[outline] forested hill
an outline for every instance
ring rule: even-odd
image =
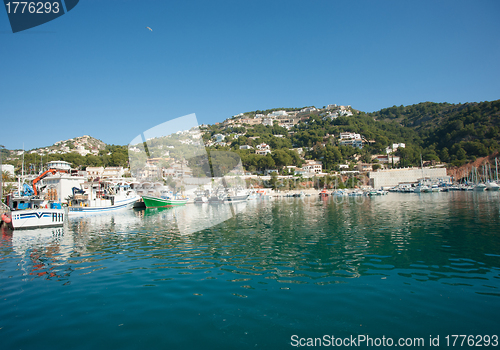
[[[201,129],[207,149],[231,150],[239,154],[246,169],[251,171],[282,168],[289,165],[301,166],[304,160],[321,160],[325,171],[338,170],[340,164],[376,161],[374,155],[386,154],[386,147],[396,143],[404,143],[406,147],[397,149],[395,155],[400,157],[400,162],[389,166],[402,167],[420,164],[421,155],[424,161],[444,162],[457,166],[494,153],[500,150],[500,100],[489,102],[457,104],[427,102],[414,105],[387,108],[371,113],[358,111],[348,106],[338,106],[337,110],[326,108],[285,108],[262,111],[247,112],[212,125],[204,125]],[[37,153],[29,152],[24,155],[25,167],[35,167],[52,160],[64,160],[70,162],[74,168],[89,166],[128,166],[127,146],[104,145],[98,148],[92,146],[86,151],[95,152],[84,155],[77,153],[76,144],[70,145],[67,140]],[[287,129],[279,124],[279,119],[273,119],[272,125],[254,122],[258,115],[263,116],[278,110],[292,112],[290,118],[283,113],[285,120],[294,119],[294,126]],[[359,133],[363,140],[363,149],[342,145],[338,136],[343,132]],[[21,168],[22,159],[19,152],[3,150],[5,162]],[[271,153],[266,155],[256,154],[256,147],[262,143],[269,145]],[[54,146],[61,152],[52,153]],[[223,141],[218,140],[223,136]]]
[[[436,155],[441,161],[454,163],[459,166],[468,160],[473,160],[477,157],[483,157],[494,152],[499,148],[500,138],[500,100],[488,102],[457,104],[427,102],[408,106],[395,106],[368,114],[378,121],[394,122],[417,132],[421,141],[420,145],[429,159]]]
[[[273,125],[250,125],[235,116],[233,126],[226,123],[209,126],[205,129],[204,141],[214,140],[215,134],[223,134],[225,146],[215,143],[210,148],[231,149],[239,153],[246,168],[252,170],[259,170],[286,165],[296,165],[297,161],[289,150],[301,148],[305,150],[303,156],[307,159],[321,160],[325,170],[336,170],[339,163],[354,162],[358,159],[365,162],[370,162],[375,154],[385,154],[385,148],[395,143],[405,143],[406,147],[397,149],[396,154],[402,161],[394,166],[420,165],[421,156],[424,161],[446,162],[458,166],[493,153],[500,149],[500,110],[500,100],[489,102],[457,104],[427,102],[414,105],[387,108],[373,113],[367,113],[351,109],[353,114],[331,118],[328,111],[324,107],[307,114],[300,113],[301,121],[289,130],[279,126],[276,119]],[[360,134],[364,141],[363,148],[359,149],[348,146],[341,146],[338,140],[340,132],[350,132]],[[249,145],[254,147],[262,142],[271,146],[272,154],[265,156],[256,155],[254,150],[240,150],[240,146]],[[257,112],[248,112],[244,114],[252,118]],[[289,158],[283,152],[289,153]]]

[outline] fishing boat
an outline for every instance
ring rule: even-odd
[[[171,191],[165,190],[161,190],[158,195],[143,195],[142,199],[146,207],[146,208],[165,207],[169,207],[185,205],[188,202],[189,198],[185,196],[175,193],[175,194]]]
[[[167,197],[167,198],[148,196],[142,196],[142,198],[146,206],[146,208],[163,207],[170,207],[184,205],[188,202],[188,198],[173,198]]]
[[[246,201],[249,196],[249,193],[241,188],[237,188],[229,190],[228,190],[226,194],[223,197],[224,202],[231,202]]]
[[[97,182],[89,182],[82,184],[82,188],[73,187],[73,194],[68,200],[68,216],[75,216],[101,214],[114,211],[126,209],[131,209],[141,198],[127,185],[117,184],[109,182]]]
[[[227,194],[225,188],[223,187],[215,187],[217,188],[210,190],[207,196],[208,203],[210,203],[215,204],[224,202],[224,198],[225,198]]]
[[[199,190],[194,192],[196,193],[195,194],[194,203],[202,204],[203,203],[208,203],[209,191]]]
[[[0,225],[6,224],[11,229],[28,229],[46,227],[52,227],[63,226],[65,218],[65,212],[60,203],[55,201],[51,193],[40,193],[25,183],[22,190],[9,194],[6,198],[6,204],[10,210],[2,214]]]

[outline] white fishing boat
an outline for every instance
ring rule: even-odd
[[[65,218],[65,212],[60,203],[54,201],[50,192],[44,193],[40,193],[35,189],[25,183],[22,190],[9,194],[6,198],[6,204],[10,210],[2,215],[1,223],[6,225],[12,229],[26,229],[46,227],[52,227],[63,226]]]
[[[232,189],[229,189],[223,197],[224,202],[229,202],[246,201],[249,196],[249,193],[245,190],[241,188],[236,188]]]
[[[88,182],[83,184],[81,189],[74,187],[73,194],[68,200],[68,216],[90,215],[99,214],[120,210],[133,208],[134,204],[139,201],[141,197],[127,185],[104,182]]]

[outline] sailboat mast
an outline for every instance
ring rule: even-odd
[[[421,162],[422,178],[422,183],[426,182],[425,181],[424,174],[423,163],[422,158],[422,154],[420,154]]]
[[[495,158],[495,171],[497,174],[497,183],[498,181],[498,164],[497,159],[499,158]]]
[[[24,162],[25,156],[24,152],[25,154],[24,149],[24,142],[23,144],[23,152],[22,167],[22,175],[21,173],[23,180],[24,183]]]

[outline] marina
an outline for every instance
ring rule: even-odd
[[[9,2],[5,3],[0,39],[2,44],[2,135],[0,139],[0,350],[275,349],[337,347],[362,349],[500,347],[500,98],[499,2],[445,1],[436,2],[312,1],[188,1],[95,1]]]
[[[93,216],[69,218],[63,227],[21,231],[2,230],[0,242],[0,282],[2,286],[0,304],[0,330],[5,348],[118,348],[131,349],[150,344],[153,348],[223,348],[229,343],[241,349],[290,347],[293,335],[304,337],[321,337],[325,334],[345,337],[369,334],[373,337],[424,337],[452,334],[497,334],[499,324],[500,290],[499,192],[455,191],[423,195],[399,193],[377,196],[331,196],[273,197],[269,200],[252,200],[231,204],[209,204],[122,211]],[[58,324],[58,337],[52,335],[53,324]],[[192,227],[201,220],[207,220],[203,226]],[[198,336],[191,336],[194,327]]]

